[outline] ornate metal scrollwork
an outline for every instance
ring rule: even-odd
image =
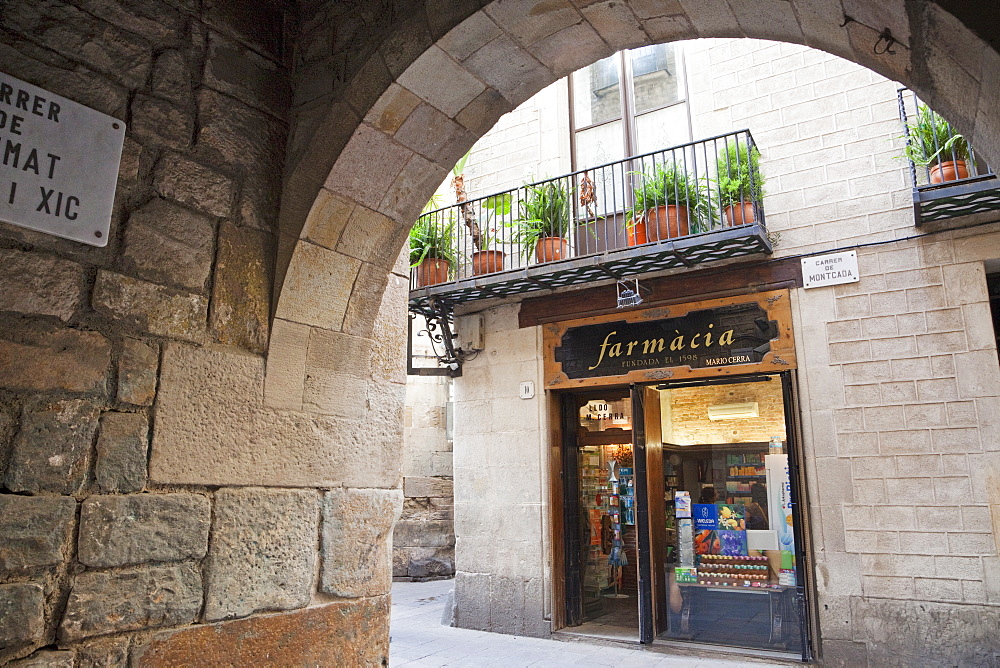
[[[449,307],[436,301],[430,301],[430,308],[419,313],[409,311],[407,374],[412,375],[446,375],[452,377],[461,376],[464,357],[461,349],[455,347],[454,341],[456,337],[453,330],[454,316]],[[416,367],[413,363],[412,341],[413,337],[413,322],[422,314],[425,326],[417,331],[426,333],[431,344],[433,355],[438,361],[438,367]]]

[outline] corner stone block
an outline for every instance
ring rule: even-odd
[[[291,321],[337,331],[341,329],[351,295],[351,291],[362,265],[361,261],[311,243],[302,241],[297,244],[293,258],[286,275],[281,298],[279,302],[276,317]]]
[[[132,124],[129,129],[133,137],[138,139],[141,143],[159,148],[164,147],[176,150],[186,150],[190,145],[194,130],[194,120],[191,114],[172,103],[140,94],[136,96],[131,105]]]
[[[391,586],[390,539],[392,529],[402,510],[402,494],[400,490],[360,489],[347,489],[327,492],[324,496],[323,505],[321,591],[338,596],[350,598],[388,594]]]
[[[455,543],[455,537],[453,527],[453,522],[445,521],[428,521],[412,520],[396,522],[393,534],[393,545],[411,547],[452,547]]]
[[[133,665],[142,668],[149,666],[231,665],[244,666],[384,666],[388,664],[389,624],[389,596],[343,601],[292,612],[267,615],[162,633],[155,636],[145,648],[133,651]]]
[[[71,651],[54,651],[46,650],[37,652],[26,658],[15,661],[9,664],[9,668],[74,668],[74,653]]]
[[[448,576],[454,574],[455,562],[454,548],[411,548],[407,553],[406,575],[417,578]]]
[[[272,270],[271,257],[273,253],[272,238],[261,231],[239,227],[227,222],[220,228],[216,271],[213,286],[213,295],[210,313],[210,326],[215,337],[220,343],[237,346],[255,353],[262,353],[267,349]]]
[[[55,316],[64,321],[69,320],[82,303],[84,274],[81,267],[75,263],[46,255],[24,252],[12,249],[2,249],[0,253],[0,283],[8,288],[0,292],[0,311],[4,311]]]
[[[230,178],[216,171],[175,154],[168,154],[162,158],[155,171],[154,186],[157,192],[163,196],[199,210],[213,217],[224,218],[230,215],[236,191],[236,187]]]
[[[200,295],[182,292],[122,275],[99,270],[93,296],[93,308],[99,313],[119,320],[138,331],[197,342],[202,342],[207,319],[208,300]]]
[[[148,406],[152,404],[156,389],[159,350],[157,346],[137,339],[125,339],[118,365],[118,397],[120,401],[141,406]]]
[[[211,509],[207,498],[197,494],[178,493],[174,494],[149,494],[118,496],[91,496],[82,503],[78,560],[89,567],[100,568],[155,562],[201,559],[207,551]]]
[[[454,484],[452,479],[437,478],[431,477],[419,477],[409,476],[404,479],[404,493],[407,498],[422,497],[454,497]]]
[[[202,582],[200,573],[193,564],[181,565],[148,568],[124,572],[86,572],[77,576],[71,590],[64,617],[59,629],[59,639],[65,643],[96,635],[193,623],[202,605]]]
[[[147,472],[148,435],[148,422],[145,415],[140,413],[106,413],[101,417],[97,448],[97,459],[95,471],[97,483],[102,491],[124,493],[141,491],[145,487]]]
[[[244,617],[260,610],[291,609],[304,607],[309,603],[316,560],[315,548],[319,515],[318,496],[310,490],[242,489],[223,489],[216,493],[216,506],[212,526],[212,539],[207,561],[207,586],[205,620],[213,621],[234,617]],[[358,521],[368,521],[360,515]]]
[[[5,388],[41,391],[63,390],[70,392],[104,393],[106,389],[106,375],[111,356],[111,345],[100,333],[66,329],[49,332],[18,332],[8,340],[0,340],[0,380]]]
[[[68,497],[34,497],[14,495],[0,495],[0,577],[25,574],[62,563],[69,554],[68,548],[76,512],[76,500]]]
[[[14,492],[73,494],[80,490],[86,480],[93,438],[98,426],[99,407],[90,401],[74,399],[70,400],[37,400],[27,405],[23,411],[21,430],[15,440],[5,480],[7,488]]]
[[[163,199],[156,198],[131,214],[126,228],[124,258],[143,278],[175,285],[197,292],[203,291],[211,270],[215,229],[212,219]]]
[[[0,585],[0,662],[11,653],[41,643],[45,633],[44,614],[44,593],[41,586],[33,583],[17,583],[19,584]]]
[[[110,637],[101,637],[86,641],[72,646],[76,654],[76,668],[115,668],[129,665],[129,659],[131,640],[128,636],[112,636]]]

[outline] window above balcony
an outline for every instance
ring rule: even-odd
[[[912,91],[901,87],[898,92],[900,117],[904,125],[907,144],[906,152],[912,181],[914,216],[917,225],[964,219],[960,222],[977,223],[984,216],[1000,210],[1000,184],[990,166],[977,156],[973,147],[944,119],[920,101]]]
[[[457,204],[422,215],[411,232],[411,271],[410,310],[424,313],[478,300],[511,297],[538,291],[685,267],[689,268],[738,257],[768,255],[772,249],[766,233],[758,150],[749,131],[744,130],[621,160]]]

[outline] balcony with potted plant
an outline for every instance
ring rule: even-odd
[[[447,281],[429,284],[415,268],[411,275],[409,307],[412,312],[430,314],[450,312],[456,305],[485,299],[514,298],[534,292],[619,279],[640,274],[683,271],[737,258],[758,259],[771,253],[764,217],[758,151],[749,130],[742,130],[604,164],[425,213],[417,224],[440,226],[434,235],[422,229],[417,238],[450,237],[452,272]],[[729,223],[724,210],[741,201],[749,202]],[[411,263],[422,256],[412,247]]]
[[[1000,209],[1000,186],[991,168],[975,155],[975,151],[964,136],[957,132],[951,123],[924,104],[908,89],[903,88],[898,91],[900,115],[904,128],[903,157],[908,161],[913,189],[913,203],[915,219],[918,225],[934,222],[960,220],[964,224],[975,224],[982,217]]]

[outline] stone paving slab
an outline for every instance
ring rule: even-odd
[[[718,656],[706,657],[671,655],[649,649],[610,646],[606,645],[522,637],[444,626],[441,622],[443,611],[454,583],[451,579],[419,583],[398,581],[392,585],[392,607],[390,631],[390,666],[438,668],[445,666],[478,667],[534,667],[565,666],[603,668],[626,666],[630,668],[662,667],[691,668],[760,668],[764,666],[788,666],[788,663],[771,663],[725,659]]]

